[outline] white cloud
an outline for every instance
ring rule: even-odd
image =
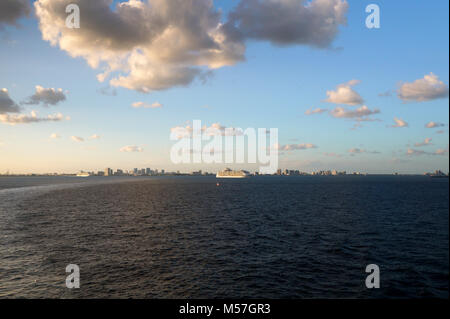
[[[401,85],[397,92],[399,98],[406,102],[419,102],[428,101],[436,99],[448,97],[449,92],[448,87],[445,83],[440,80],[439,81],[439,77],[432,73],[424,76],[424,78],[417,80],[411,83],[406,82]]]
[[[77,143],[81,142],[84,142],[84,138],[76,136],[71,136],[71,139],[75,142],[79,142]]]
[[[372,119],[368,118],[372,115],[380,113],[380,109],[372,109],[374,110],[369,109],[366,105],[364,105],[354,110],[352,110],[346,109],[342,107],[337,107],[334,109],[330,111],[331,116],[335,117],[336,118],[342,118],[353,119],[359,121],[369,121]]]
[[[0,0],[0,30],[6,24],[17,26],[17,20],[26,15],[30,14],[30,9],[29,0]]]
[[[102,69],[97,79],[102,82],[110,78],[109,84],[143,92],[167,89],[176,86],[184,86],[190,84],[193,80],[206,74],[205,69],[214,69],[235,64],[240,61],[244,60],[245,46],[243,42],[230,34],[224,27],[221,21],[221,12],[215,9],[212,1],[208,0],[187,1],[183,0],[152,0],[151,3],[132,0],[117,3],[113,9],[110,0],[64,0],[58,1],[38,0],[34,3],[43,39],[67,52],[73,57],[83,57],[93,69]],[[65,27],[66,14],[64,8],[70,3],[78,4],[81,11],[81,28],[74,31]]]
[[[426,138],[423,142],[415,143],[414,146],[417,147],[421,147],[425,146],[434,145],[431,143],[432,139],[433,138]]]
[[[142,148],[137,146],[131,145],[129,146],[125,146],[119,149],[121,150],[118,151],[123,152],[142,152],[145,150]]]
[[[429,121],[431,122],[429,122],[424,126],[427,128],[433,128],[444,127],[445,125],[445,124],[437,122]]]
[[[121,1],[113,4],[112,0],[35,0],[34,5],[43,39],[65,51],[71,56],[84,58],[91,67],[102,72],[96,77],[100,82],[108,81],[111,86],[122,87],[146,93],[157,90],[163,90],[178,86],[186,86],[196,79],[204,79],[209,75],[210,70],[233,65],[245,59],[245,40],[253,39],[267,40],[277,44],[303,44],[321,47],[327,47],[336,36],[339,25],[345,24],[348,5],[345,0],[314,0],[310,2],[294,0],[272,0],[263,2],[243,0],[230,14],[230,21],[222,21],[221,10],[216,9],[212,0],[187,1],[183,0]],[[79,5],[81,12],[81,28],[74,30],[65,27],[66,16],[65,8],[70,2]]]
[[[58,139],[62,137],[60,135],[56,133],[52,133],[50,136],[51,139]]]
[[[343,104],[353,106],[360,105],[364,103],[363,99],[357,92],[353,90],[352,86],[360,83],[360,80],[352,80],[348,82],[341,84],[337,86],[336,90],[332,91],[331,90],[326,92],[328,98],[324,101],[327,102],[337,104]]]
[[[25,100],[24,104],[36,105],[42,103],[46,106],[59,104],[58,103],[66,100],[66,96],[61,88],[57,89],[51,88],[45,88],[41,86],[37,85],[35,93],[26,101]]]
[[[155,103],[150,104],[143,102],[136,102],[131,105],[135,108],[162,108],[163,106],[162,104],[158,102],[153,102]]]
[[[0,114],[11,113],[16,113],[20,112],[20,107],[10,98],[8,90],[6,88],[2,88],[1,90],[0,88]]]
[[[326,112],[329,110],[321,108],[316,108],[314,109],[309,109],[305,112],[305,116],[306,115],[321,114]]]
[[[33,111],[32,111],[30,115],[22,114],[15,115],[5,114],[0,114],[0,122],[7,124],[13,125],[20,124],[37,123],[40,122],[57,122],[62,121],[64,120],[64,116],[60,113],[49,115],[46,117],[39,117],[37,116],[37,112]]]
[[[396,128],[409,127],[409,124],[405,121],[399,118],[394,118],[394,120],[395,124],[390,126],[391,127]]]

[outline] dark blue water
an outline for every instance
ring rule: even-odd
[[[433,179],[421,176],[364,176],[324,177],[302,176],[298,177],[258,177],[242,180],[222,180],[219,187],[214,177],[177,177],[83,180],[81,184],[59,180],[59,185],[0,190],[0,297],[77,298],[244,298],[410,298],[435,297],[448,298],[449,242],[449,179]],[[65,266],[76,263],[81,269],[81,289],[70,290],[65,287]],[[365,288],[365,266],[376,263],[380,268],[381,289]],[[29,185],[15,181],[15,187]]]

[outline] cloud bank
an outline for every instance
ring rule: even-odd
[[[221,12],[215,8],[212,0],[199,0],[193,1],[181,0],[123,1],[112,7],[113,0],[35,0],[34,5],[43,39],[65,51],[71,56],[84,58],[91,67],[101,71],[97,78],[102,82],[108,80],[110,85],[147,93],[153,91],[188,85],[196,79],[205,79],[211,70],[233,65],[245,59],[245,41],[249,39],[258,39],[282,45],[303,44],[326,48],[337,35],[339,25],[345,24],[345,16],[348,6],[346,0],[314,0],[310,2],[294,0],[244,0],[230,13],[229,21],[222,22]],[[78,4],[81,12],[80,29],[70,29],[65,26],[66,13],[64,8],[70,3]]]

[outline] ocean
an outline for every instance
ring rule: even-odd
[[[281,298],[449,298],[449,180],[419,176],[375,176],[332,176],[260,177],[220,180],[204,176],[102,178],[48,177],[0,177],[0,298]],[[80,289],[66,289],[66,267],[74,263],[80,268]],[[368,264],[377,264],[380,270],[380,289],[368,289],[365,284]]]

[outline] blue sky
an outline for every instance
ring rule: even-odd
[[[34,94],[36,84],[46,88],[62,88],[66,92],[66,100],[54,106],[22,105],[23,113],[27,114],[34,110],[41,116],[60,112],[71,120],[11,125],[0,122],[0,172],[75,172],[79,170],[102,170],[106,167],[129,169],[136,167],[149,167],[170,170],[189,171],[200,168],[214,171],[225,165],[175,165],[170,162],[169,151],[173,143],[169,139],[170,129],[198,119],[208,126],[214,123],[232,127],[279,128],[279,145],[313,143],[317,148],[282,152],[279,167],[309,171],[324,169],[355,170],[373,173],[421,173],[437,169],[448,171],[448,109],[448,96],[422,101],[404,101],[396,95],[402,83],[412,83],[433,72],[448,87],[449,34],[448,1],[348,1],[347,26],[342,25],[328,48],[314,48],[307,44],[274,45],[267,41],[250,38],[245,41],[245,61],[211,70],[212,75],[204,82],[198,78],[186,86],[145,93],[122,87],[109,88],[116,95],[106,95],[99,92],[108,82],[100,83],[96,77],[102,71],[89,66],[83,57],[73,58],[66,51],[43,40],[37,17],[20,18],[18,28],[7,24],[0,32],[0,88],[6,88],[11,99],[19,103]],[[380,113],[370,116],[374,121],[361,121],[362,127],[353,129],[356,120],[332,117],[328,112],[339,106],[353,111],[362,105],[351,106],[325,102],[328,92],[351,80],[361,81],[351,88],[361,96],[369,109],[379,109]],[[365,25],[365,6],[371,3],[379,4],[381,12],[381,29],[368,29]],[[215,1],[215,7],[223,9],[223,21],[239,1]],[[132,102],[162,103],[162,108],[132,108]],[[135,145],[142,148],[143,152],[120,152],[121,147]],[[408,122],[408,127],[392,127],[395,117]],[[317,108],[328,109],[321,114],[305,115],[305,111]],[[439,128],[424,128],[431,121],[445,124]],[[432,145],[414,146],[430,137]],[[74,142],[70,136],[84,137],[85,142]],[[390,97],[378,95],[390,91]],[[55,132],[60,138],[49,138]],[[88,140],[94,134],[101,138]],[[250,170],[253,166],[240,165]]]

